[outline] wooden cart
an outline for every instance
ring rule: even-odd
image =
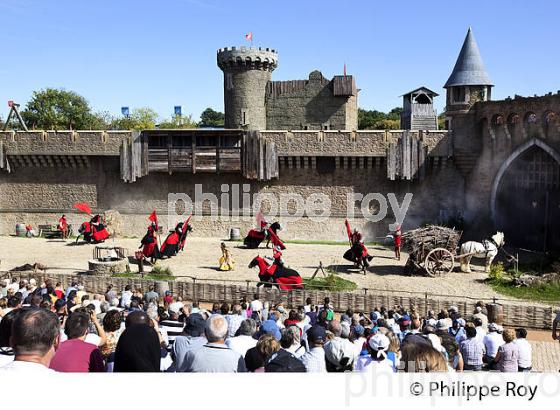
[[[429,225],[428,226],[409,231],[402,235],[402,249],[409,254],[409,258],[405,266],[405,273],[412,275],[423,275],[433,277],[440,276],[452,272],[455,264],[456,252],[462,232],[457,230],[441,226]]]

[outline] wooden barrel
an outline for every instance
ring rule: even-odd
[[[26,228],[25,224],[18,223],[17,225],[16,223],[16,235],[19,237],[25,237],[26,235]]]
[[[488,320],[489,323],[495,323],[501,325],[503,324],[504,319],[503,310],[503,306],[499,304],[497,304],[491,303],[493,304],[488,304],[486,305]]]
[[[241,237],[240,228],[234,227],[230,229],[230,240],[237,240],[241,239]]]
[[[160,297],[164,297],[167,290],[168,292],[169,288],[169,283],[166,281],[156,281],[155,284],[155,290],[158,294]]]

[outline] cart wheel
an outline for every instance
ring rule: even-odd
[[[454,257],[452,253],[448,250],[444,248],[436,248],[429,252],[425,259],[424,266],[430,276],[438,276],[452,272],[454,265]]]

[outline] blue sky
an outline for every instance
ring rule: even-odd
[[[197,119],[201,111],[209,106],[223,111],[222,74],[216,65],[216,51],[219,47],[248,44],[243,35],[251,30],[254,35],[254,45],[275,48],[279,53],[279,66],[273,74],[274,80],[305,79],[313,69],[320,69],[326,77],[341,73],[346,62],[348,74],[355,74],[360,90],[359,107],[386,111],[401,104],[400,95],[423,84],[441,94],[436,103],[439,112],[444,106],[443,85],[451,72],[468,27],[472,26],[488,71],[495,85],[492,98],[499,99],[515,94],[525,95],[542,94],[560,89],[559,23],[560,4],[557,0],[541,1],[392,1],[234,0],[0,0],[0,30],[2,34],[3,63],[0,67],[0,114],[5,118],[8,111],[6,102],[9,98],[25,104],[33,91],[47,87],[61,87],[78,92],[87,98],[95,110],[106,110],[119,115],[121,106],[139,107],[151,106],[163,117],[171,116],[174,105],[183,105],[183,111]]]

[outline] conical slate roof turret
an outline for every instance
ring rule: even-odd
[[[470,26],[468,31],[461,50],[451,75],[444,86],[444,88],[455,86],[478,85],[486,85],[491,86],[493,85],[487,73],[482,60],[479,49],[471,29]]]

